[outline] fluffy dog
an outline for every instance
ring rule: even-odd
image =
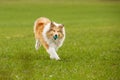
[[[64,25],[56,23],[57,22],[51,22],[48,18],[42,17],[41,17],[37,19],[34,24],[34,28],[35,40],[36,40],[35,47],[37,51],[42,44],[43,46],[49,54],[51,59],[60,60],[60,59],[57,53],[55,52],[57,51],[59,47],[61,47],[64,41],[65,37],[65,32]]]

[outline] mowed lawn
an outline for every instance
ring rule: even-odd
[[[19,1],[15,0],[10,1],[8,0],[1,0],[0,3],[0,80],[120,80],[120,2],[115,2],[101,1],[97,2],[97,0],[94,2],[82,2],[78,0],[75,0],[75,2],[62,0],[58,2],[52,0],[52,2],[45,0],[45,1],[31,0],[29,2],[22,0]],[[60,61],[50,60],[48,54],[42,46],[38,51],[35,50],[34,45],[35,43],[33,31],[33,26],[34,22],[37,18],[43,16],[50,18],[53,21],[55,21],[59,23],[63,23],[65,25],[66,33],[66,38],[63,46],[59,49],[58,53],[61,59]]]

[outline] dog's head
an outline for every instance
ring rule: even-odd
[[[64,26],[63,24],[58,24],[54,22],[51,22],[50,27],[50,28],[47,33],[47,37],[55,40],[60,39],[62,39],[64,36],[64,31],[63,33],[64,29],[63,30]]]

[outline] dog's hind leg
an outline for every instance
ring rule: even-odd
[[[37,39],[36,38],[35,49],[38,50],[41,45],[40,41]]]

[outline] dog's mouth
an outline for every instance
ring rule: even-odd
[[[53,38],[54,40],[58,39],[58,35],[54,35]]]

